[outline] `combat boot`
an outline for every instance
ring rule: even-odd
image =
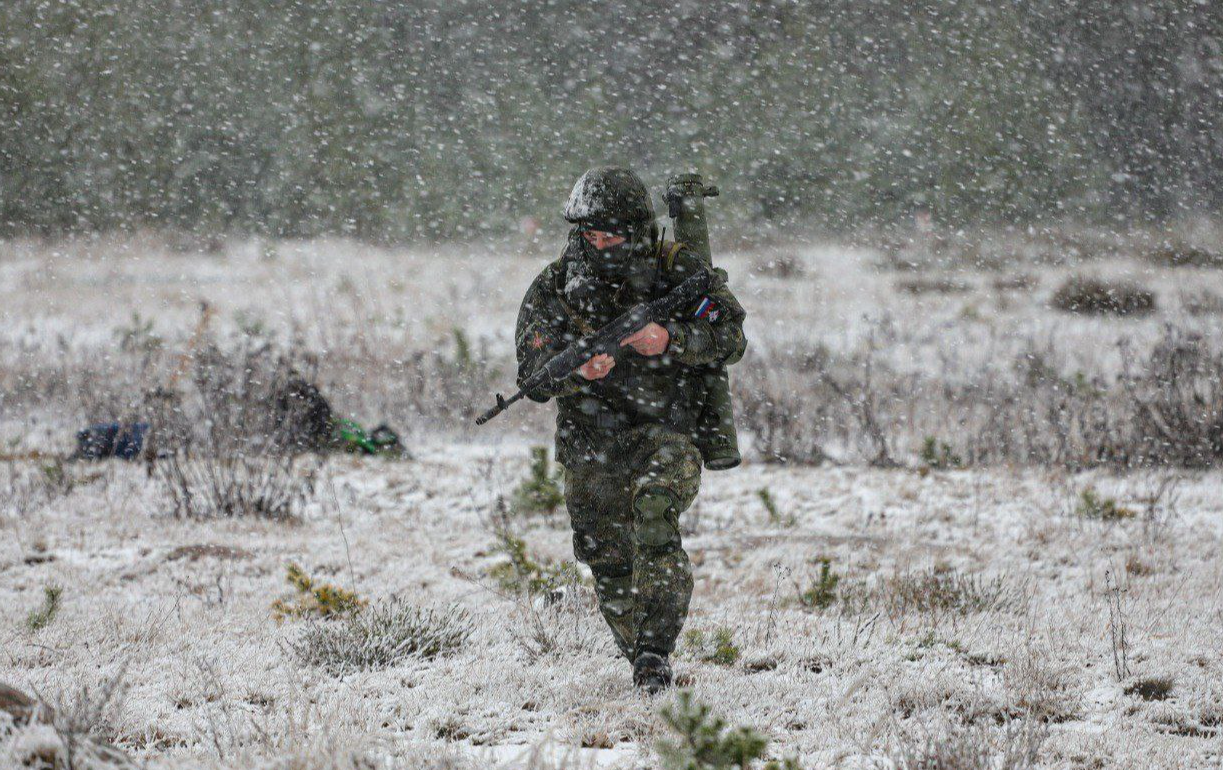
[[[673,678],[672,670],[665,656],[650,652],[643,652],[638,654],[633,664],[633,677],[634,685],[644,690],[650,695],[654,695],[671,686]]]

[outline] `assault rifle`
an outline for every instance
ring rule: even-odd
[[[569,376],[591,358],[601,354],[615,355],[619,351],[621,342],[650,323],[664,321],[680,308],[721,287],[722,279],[710,269],[703,269],[686,279],[665,295],[654,300],[636,305],[600,329],[573,342],[523,381],[522,387],[508,400],[496,393],[496,405],[476,419],[477,425],[483,425],[532,391],[545,384],[558,382]]]

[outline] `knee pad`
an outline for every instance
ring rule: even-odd
[[[668,551],[678,547],[680,542],[680,535],[678,529],[678,499],[671,491],[661,487],[651,486],[641,490],[634,500],[635,521],[634,538],[638,546],[658,551]]]

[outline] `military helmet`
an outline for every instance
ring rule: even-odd
[[[612,226],[629,226],[654,222],[655,215],[649,192],[640,177],[629,169],[621,167],[603,167],[589,169],[577,181],[563,209],[562,215],[567,221],[577,224]]]

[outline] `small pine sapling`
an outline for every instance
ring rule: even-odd
[[[948,443],[939,440],[932,436],[925,437],[921,453],[921,457],[924,467],[935,470],[944,470],[962,467],[964,463],[961,457],[954,453],[951,447]]]
[[[783,515],[778,506],[769,489],[766,487],[758,490],[756,494],[768,514],[770,523],[782,526],[791,527],[796,524],[796,520],[793,514]]]
[[[1075,511],[1080,517],[1105,521],[1114,521],[1132,518],[1136,515],[1135,511],[1118,503],[1115,499],[1100,496],[1094,488],[1088,487],[1081,492]]]
[[[498,564],[491,568],[488,573],[504,590],[532,594],[548,593],[557,590],[563,586],[581,582],[581,577],[576,565],[568,560],[557,563],[541,562],[531,556],[523,539],[513,534],[506,527],[499,527],[496,533],[498,540],[496,550],[508,556],[510,560]]]
[[[832,571],[830,558],[819,558],[820,567],[819,573],[808,588],[800,593],[800,602],[807,607],[819,609],[823,609],[831,605],[836,599],[836,590],[841,578],[841,576]]]
[[[529,475],[514,491],[511,506],[513,511],[520,514],[551,514],[565,501],[560,484],[563,473],[559,467],[553,471],[546,446],[532,447]]]
[[[29,612],[26,619],[26,626],[31,631],[41,630],[50,624],[58,612],[60,606],[63,588],[56,584],[49,584],[44,587],[43,605],[39,608]]]
[[[768,740],[749,727],[729,728],[724,720],[711,715],[709,707],[693,700],[690,691],[681,691],[674,706],[662,707],[661,716],[677,737],[673,740],[663,740],[658,743],[657,750],[665,770],[729,770],[733,768],[749,770],[764,756]],[[763,765],[763,770],[800,770],[796,760],[789,758],[781,762],[770,761]]]
[[[367,601],[351,591],[328,583],[320,583],[311,578],[298,564],[291,562],[286,567],[286,580],[297,592],[294,600],[278,599],[272,603],[273,616],[280,620],[291,617],[301,617],[314,616],[327,618],[347,615],[356,612],[366,605]]]

